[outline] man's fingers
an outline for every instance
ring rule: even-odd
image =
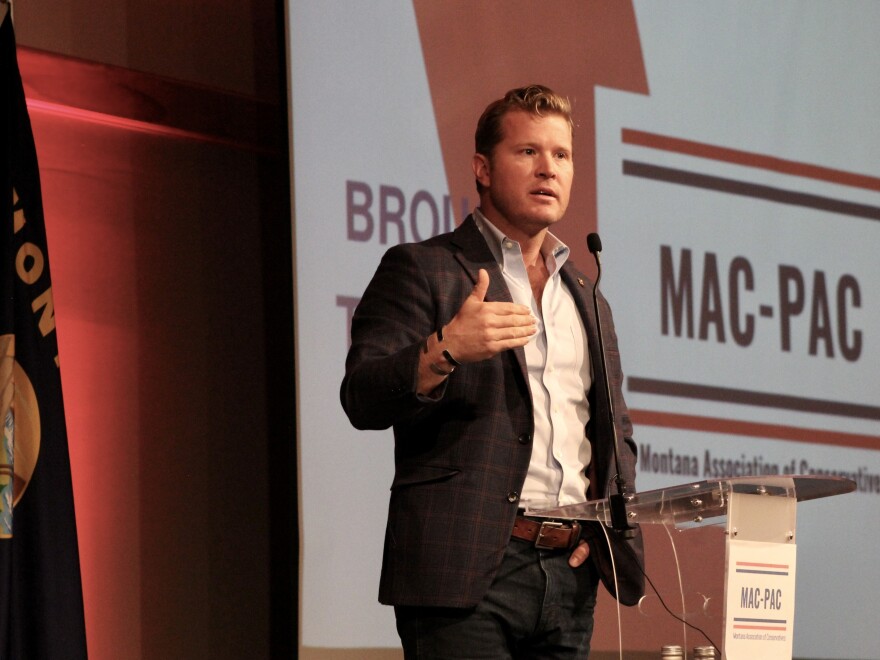
[[[529,307],[509,302],[486,302],[485,298],[490,282],[490,277],[487,269],[479,269],[477,281],[471,293],[453,318],[443,330],[448,349],[458,360],[465,363],[489,358],[501,351],[526,345],[538,331],[537,321]]]
[[[485,298],[489,285],[490,279],[488,273],[485,269],[480,269],[478,275],[478,279],[471,294],[469,294],[479,302],[483,302]]]
[[[529,310],[525,312],[502,315],[494,314],[486,319],[487,324],[485,328],[485,340],[503,345],[498,348],[503,349],[525,345],[538,331],[538,322]]]
[[[569,565],[572,567],[577,567],[583,564],[589,556],[590,551],[589,546],[585,540],[581,540],[578,546],[573,550],[569,560]]]
[[[517,343],[517,345],[522,345],[528,342],[537,331],[537,327],[534,323],[518,326],[508,326],[496,330],[497,337],[494,341],[502,342],[511,341]]]
[[[534,322],[534,318],[529,307],[515,303],[503,302],[484,302],[485,311],[499,317],[512,317],[520,316],[528,318]],[[507,323],[507,318],[503,322]]]

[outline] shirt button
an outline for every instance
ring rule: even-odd
[[[517,501],[519,497],[519,493],[515,491],[510,491],[507,496],[507,500],[512,503]]]
[[[518,437],[518,441],[519,443],[524,445],[528,444],[531,440],[531,435],[528,433],[523,433]]]

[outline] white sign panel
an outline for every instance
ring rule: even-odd
[[[725,627],[724,658],[728,660],[792,660],[795,599],[796,544],[758,542],[731,540],[728,545],[728,568],[725,590]]]

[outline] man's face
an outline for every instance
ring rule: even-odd
[[[473,164],[475,176],[485,189],[481,196],[481,209],[488,219],[513,238],[532,237],[561,219],[568,205],[573,175],[572,136],[568,121],[561,115],[553,114],[538,116],[522,111],[510,111],[502,117],[503,139],[494,149],[490,158],[480,154],[475,154]]]

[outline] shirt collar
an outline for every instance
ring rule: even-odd
[[[497,262],[503,266],[504,262],[502,246],[506,240],[519,244],[502,233],[495,225],[484,216],[479,207],[474,209],[473,215],[478,228],[481,232]],[[541,253],[544,258],[551,275],[555,275],[567,260],[570,254],[570,248],[551,232],[547,232],[541,247]]]

